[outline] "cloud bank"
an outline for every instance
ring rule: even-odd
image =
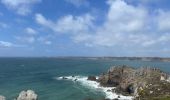
[[[122,0],[111,0],[106,3],[109,5],[109,9],[107,13],[103,23],[100,25],[96,25],[95,20],[98,20],[93,16],[94,15],[89,13],[82,15],[78,16],[68,15],[61,18],[56,21],[53,21],[47,18],[46,18],[41,14],[36,14],[35,18],[37,23],[41,25],[46,28],[48,28],[52,30],[56,33],[64,33],[71,34],[70,38],[71,38],[73,42],[78,43],[84,44],[85,46],[94,47],[105,47],[112,48],[116,47],[121,48],[126,48],[130,50],[145,49],[160,49],[164,46],[169,44],[170,42],[170,32],[169,34],[170,28],[170,12],[167,12],[160,9],[155,9],[155,11],[151,12],[150,12],[144,7],[140,5],[138,6],[131,5]],[[166,49],[170,49],[169,47],[165,47]]]
[[[16,11],[17,14],[22,15],[26,15],[30,13],[31,11],[32,6],[37,3],[40,3],[42,1],[40,0],[1,0],[1,3],[5,5],[7,8],[11,10]]]

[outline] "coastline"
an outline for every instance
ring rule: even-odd
[[[105,100],[104,98],[106,94],[103,90],[95,88],[88,86],[88,84],[83,84],[79,82],[75,82],[72,80],[63,80],[59,81],[54,79],[54,77],[66,76],[67,78],[67,75],[83,75],[80,77],[85,77],[87,80],[87,76],[92,75],[101,77],[99,75],[103,74],[103,72],[107,73],[109,68],[112,66],[127,65],[132,67],[135,69],[140,68],[140,66],[150,66],[150,68],[156,68],[160,69],[165,72],[169,72],[169,67],[170,63],[163,63],[149,62],[151,63],[135,61],[129,62],[117,61],[115,62],[112,60],[105,61],[101,60],[80,60],[76,59],[71,60],[71,59],[66,60],[60,59],[62,60],[43,59],[38,60],[32,59],[24,59],[24,61],[20,61],[20,59],[18,60],[19,59],[10,60],[11,62],[9,66],[8,64],[9,60],[4,59],[6,60],[1,60],[1,62],[5,62],[8,66],[7,67],[3,67],[3,65],[1,65],[4,70],[9,71],[9,68],[14,68],[16,69],[11,69],[14,73],[8,73],[6,77],[2,68],[1,72],[2,80],[2,81],[4,85],[1,85],[1,92],[0,94],[6,97],[10,100],[15,97],[17,97],[17,96],[20,91],[30,89],[35,91],[39,96],[39,100],[54,100],[54,98],[57,98],[57,100],[77,100],[78,97],[79,99],[80,100]],[[7,79],[14,84],[13,86],[10,86],[10,83],[5,79]],[[8,79],[9,75],[14,77]],[[27,62],[31,62],[31,64],[27,64]],[[28,70],[30,71],[23,71],[24,69]],[[9,93],[5,92],[9,90]],[[17,88],[12,88],[15,86]],[[11,66],[15,66],[16,67],[11,67]],[[35,70],[35,69],[39,69],[40,70]],[[18,85],[18,84],[22,84],[23,85]],[[17,73],[16,75],[15,73],[16,71]],[[19,62],[16,64],[14,63]],[[88,82],[83,82],[86,83]],[[16,89],[19,88],[21,89]],[[12,94],[13,96],[10,95]]]
[[[77,82],[81,83],[81,85],[92,88],[93,89],[103,91],[101,92],[105,93],[105,99],[108,100],[136,100],[145,99],[154,100],[156,99],[161,100],[165,100],[162,98],[166,98],[170,99],[169,94],[170,96],[170,82],[169,84],[170,79],[170,75],[164,72],[157,68],[143,67],[137,69],[133,69],[135,68],[124,65],[122,66],[114,66],[110,68],[107,72],[102,74],[102,75],[95,77],[97,76],[87,76],[89,77],[81,76],[66,76],[58,77],[55,79],[60,80],[76,82],[77,84]]]
[[[105,95],[105,99],[109,99],[111,100],[119,98],[119,100],[133,100],[133,97],[131,96],[124,96],[120,94],[117,94],[111,91],[115,89],[115,87],[105,87],[101,86],[99,82],[95,81],[88,80],[88,77],[86,76],[62,76],[60,77],[56,77],[55,79],[59,80],[70,81],[75,82],[79,82],[79,83],[87,88],[92,89],[103,92]],[[98,78],[97,76],[96,78]]]

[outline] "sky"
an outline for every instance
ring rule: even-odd
[[[126,56],[159,57],[170,57],[170,0],[0,0],[0,57],[40,57],[45,56],[49,57],[70,56],[115,56],[119,57]]]

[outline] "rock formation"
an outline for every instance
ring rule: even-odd
[[[96,81],[96,77],[94,76],[88,76],[88,80],[95,81]]]
[[[6,98],[4,96],[0,95],[0,100],[6,100]]]
[[[169,77],[169,75],[156,68],[144,67],[138,68],[140,69],[136,69],[123,65],[125,66],[115,66],[110,68],[107,73],[105,73],[98,78],[100,79],[96,80],[103,86],[116,87],[116,93],[119,93],[125,95],[131,95],[139,99],[139,98],[143,100],[144,99],[148,100],[157,99],[162,100],[159,98],[170,98],[170,83],[167,81]]]
[[[37,100],[37,96],[38,97],[36,93],[35,95],[35,92],[31,90],[26,90],[28,91],[22,91],[17,98],[17,100]]]

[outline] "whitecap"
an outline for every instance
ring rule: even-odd
[[[111,91],[116,88],[114,87],[105,87],[101,86],[98,82],[89,80],[88,79],[87,81],[88,77],[82,76],[63,76],[61,77],[57,77],[54,79],[61,80],[69,80],[74,82],[78,82],[82,85],[92,89],[98,90],[104,92],[106,96],[106,99],[115,99],[119,97],[119,100],[131,100],[134,98],[131,96],[127,96],[119,95]]]

